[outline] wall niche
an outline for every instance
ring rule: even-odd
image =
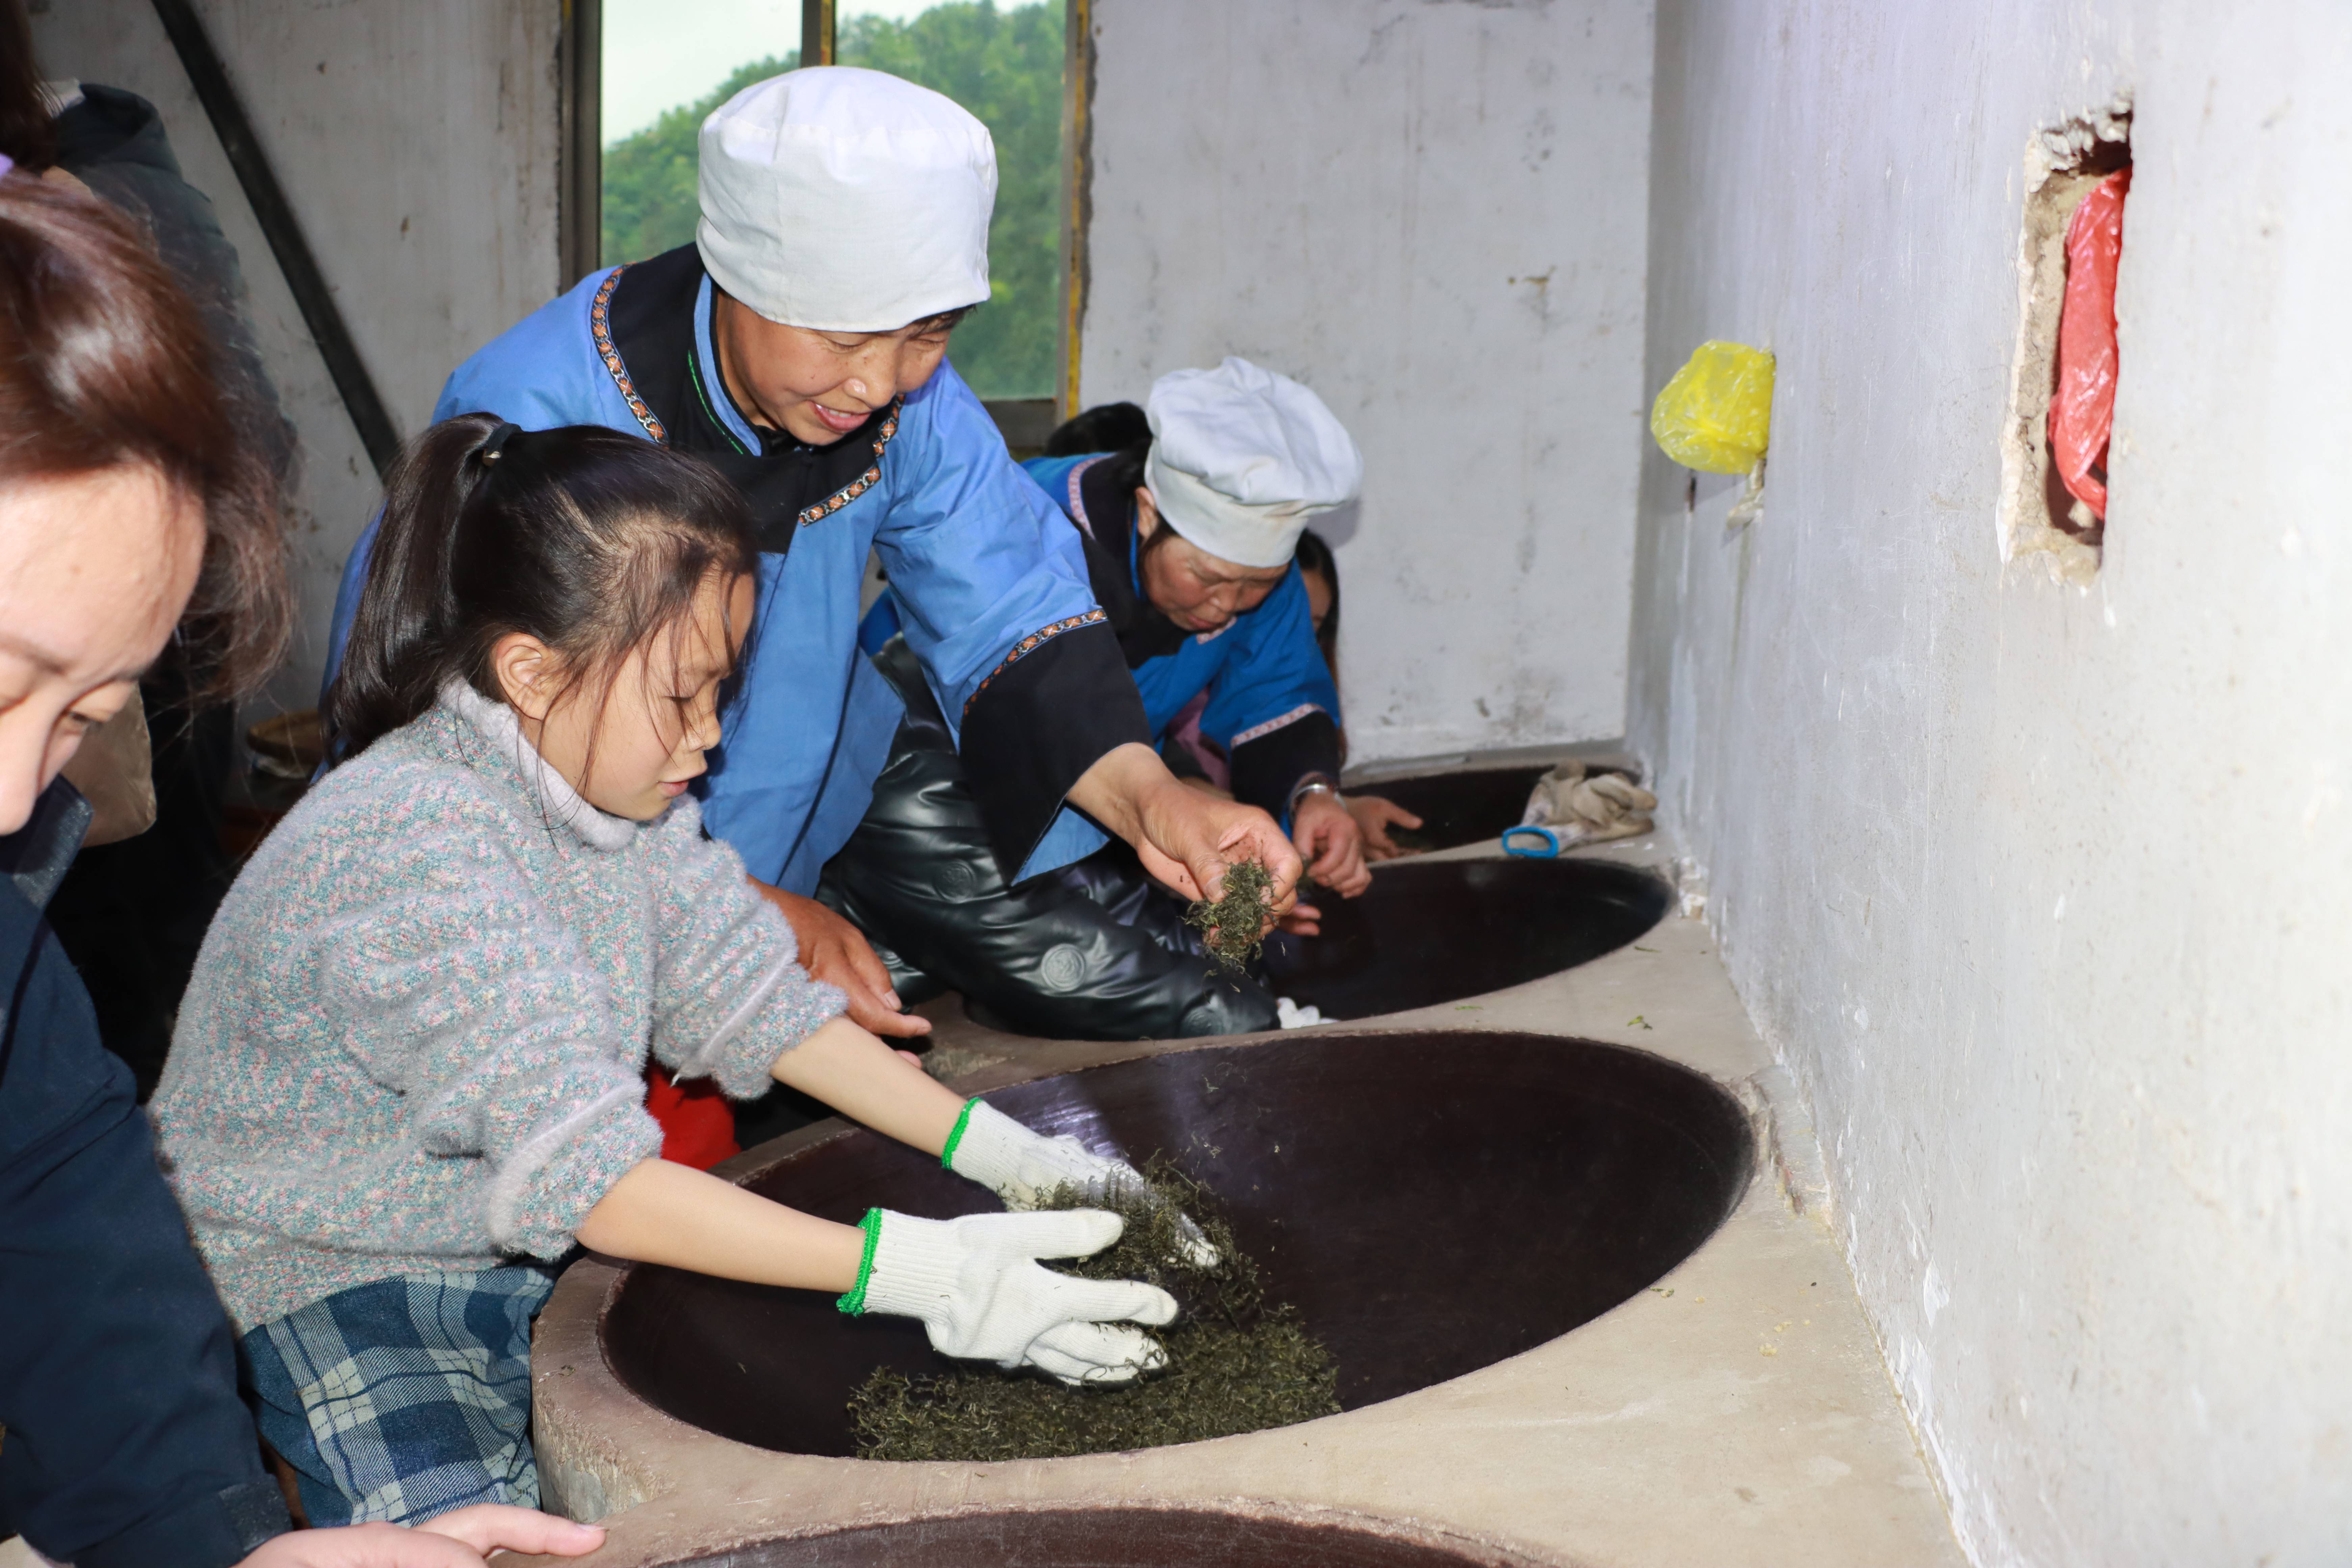
[[[2037,132],[2029,142],[2025,157],[2026,184],[2019,254],[2020,318],[2011,390],[2000,437],[2003,481],[1997,522],[2003,562],[2037,554],[2057,580],[2085,584],[2100,565],[2105,518],[2068,489],[2053,450],[2049,416],[2059,373],[2060,330],[2068,283],[2068,232],[2079,206],[2111,176],[2131,167],[2131,101],[2121,95],[2107,106]]]

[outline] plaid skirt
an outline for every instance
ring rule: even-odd
[[[402,1276],[342,1290],[249,1331],[240,1342],[240,1359],[264,1437],[298,1473],[302,1501],[311,1525],[417,1521],[467,1504],[492,1502],[537,1507],[540,1489],[529,1433],[530,1325],[553,1289],[553,1272],[526,1265],[473,1272]]]

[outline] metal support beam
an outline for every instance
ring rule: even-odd
[[[225,151],[373,465],[382,476],[398,455],[401,439],[352,338],[337,303],[214,47],[188,0],[153,0],[154,7]]]

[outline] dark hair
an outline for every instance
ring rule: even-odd
[[[1108,453],[1101,459],[1104,480],[1131,507],[1135,490],[1146,485],[1147,464],[1152,440],[1147,426],[1140,441]],[[1138,565],[1169,544],[1178,535],[1163,516],[1153,532],[1138,542]],[[1132,405],[1107,406],[1133,408]],[[1103,411],[1099,409],[1088,411],[1089,415]]]
[[[27,16],[21,0],[0,0],[0,152],[26,169],[37,174],[54,163],[56,144],[52,113],[43,91]]]
[[[1338,666],[1336,653],[1340,614],[1340,589],[1335,557],[1328,542],[1311,529],[1302,531],[1293,558],[1301,572],[1320,574],[1329,586],[1330,608],[1322,626],[1317,629],[1316,637],[1327,665],[1336,679]]]
[[[916,321],[908,324],[919,336],[936,332],[950,332],[980,307],[976,304],[950,309]]]
[[[260,456],[239,435],[212,374],[213,346],[195,309],[129,220],[95,197],[16,172],[0,178],[0,483],[79,475],[127,464],[148,464],[202,508],[207,534],[200,577],[179,629],[198,696],[224,697],[252,689],[277,666],[290,635],[291,609],[276,485]]]
[[[1151,434],[1145,409],[1131,402],[1119,402],[1091,407],[1060,425],[1048,437],[1041,451],[1044,457],[1070,457],[1118,451],[1140,444],[1148,447]]]
[[[543,640],[562,658],[567,681],[610,680],[629,651],[665,631],[683,631],[696,594],[714,574],[732,577],[756,570],[759,548],[748,509],[735,488],[702,460],[600,426],[574,426],[537,433],[516,432],[490,415],[465,415],[436,426],[411,443],[388,475],[385,507],[344,654],[323,711],[331,756],[344,762],[429,710],[446,683],[460,679],[490,700],[505,700],[489,663],[498,639],[518,631]]]

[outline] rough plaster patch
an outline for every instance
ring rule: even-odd
[[[2009,401],[2000,438],[2002,480],[1997,523],[2001,560],[2040,554],[2054,579],[2081,585],[2090,583],[2100,564],[2100,550],[2049,522],[2047,410],[2055,381],[2058,324],[2065,284],[2065,234],[2077,205],[2107,171],[2085,172],[2083,165],[2102,149],[2128,142],[2132,106],[2129,93],[2121,93],[2104,109],[2093,110],[2030,138],[2024,156],[2025,185],[2019,257],[2019,327]]]

